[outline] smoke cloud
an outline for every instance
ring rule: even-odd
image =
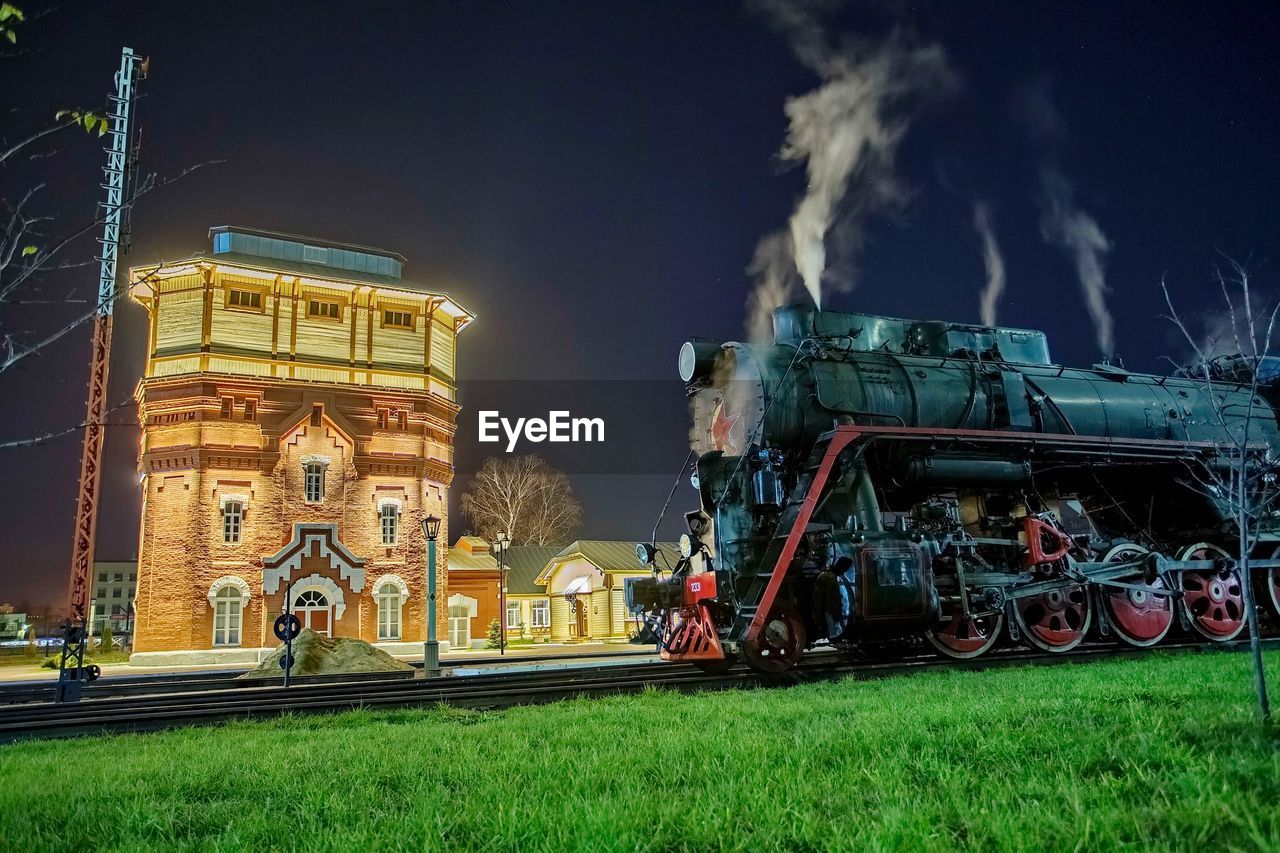
[[[895,176],[895,159],[899,145],[910,124],[912,102],[924,95],[947,90],[955,80],[938,45],[915,46],[899,31],[877,41],[848,41],[839,49],[832,46],[808,4],[772,2],[760,4],[778,29],[786,35],[797,58],[823,80],[816,90],[787,100],[784,107],[789,129],[778,155],[781,162],[805,166],[806,190],[794,209],[785,232],[771,234],[761,241],[749,271],[756,276],[757,290],[750,300],[752,329],[759,325],[756,314],[791,298],[797,277],[817,307],[823,306],[824,274],[828,266],[826,239],[838,220],[851,253],[861,248],[864,221],[874,213],[904,203],[908,195]],[[852,287],[852,275],[841,285]]]
[[[1072,185],[1055,169],[1047,166],[1042,173],[1043,213],[1041,224],[1042,236],[1049,242],[1065,248],[1072,254],[1080,287],[1094,328],[1097,345],[1104,356],[1114,355],[1113,319],[1107,305],[1106,296],[1109,291],[1105,279],[1105,259],[1112,246],[1095,219],[1074,204]]]
[[[1074,202],[1074,187],[1056,165],[1055,150],[1060,148],[1066,136],[1065,126],[1050,96],[1050,80],[1045,77],[1024,90],[1019,105],[1032,139],[1048,148],[1049,154],[1042,169],[1040,186],[1041,232],[1046,242],[1065,249],[1072,255],[1078,281],[1095,333],[1096,342],[1103,356],[1114,355],[1113,319],[1107,305],[1108,288],[1105,276],[1105,260],[1112,247],[1097,221]]]
[[[997,321],[997,307],[1006,283],[1004,261],[992,228],[988,206],[979,200],[973,207],[973,223],[981,242],[986,275],[986,283],[980,297],[980,314],[982,324],[990,326],[995,325]]]

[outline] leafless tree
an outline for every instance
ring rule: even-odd
[[[567,477],[538,456],[528,455],[515,457],[491,457],[485,461],[461,501],[462,511],[483,537],[492,541],[499,531],[505,531],[513,543],[544,545],[564,542],[581,521],[581,506],[574,496]]]
[[[42,206],[57,149],[52,145],[69,133],[101,137],[111,128],[105,110],[67,109],[48,113],[51,117],[25,122],[19,112],[9,112],[0,128],[0,375],[91,322],[101,309],[95,289],[91,299],[47,295],[41,289],[50,274],[97,264],[88,238],[102,228],[105,210],[69,222]],[[126,219],[140,198],[210,163],[199,163],[163,180],[155,174],[133,174],[121,206]],[[12,3],[0,2],[0,44],[17,45],[27,16]],[[77,423],[39,435],[0,442],[0,448],[36,445],[85,428],[86,423]],[[15,333],[14,310],[31,305],[50,305],[49,314],[41,313],[35,329]],[[111,300],[127,298],[136,282],[117,288]],[[70,314],[58,312],[57,305],[80,304]],[[108,413],[131,406],[128,400],[108,409]],[[86,275],[85,282],[91,285],[94,277]]]
[[[1271,716],[1260,646],[1258,619],[1249,556],[1257,545],[1260,521],[1275,518],[1274,506],[1280,495],[1277,480],[1277,454],[1267,443],[1260,426],[1262,418],[1275,418],[1272,408],[1264,405],[1259,393],[1271,354],[1280,302],[1268,309],[1257,309],[1248,268],[1227,257],[1228,272],[1216,268],[1214,278],[1225,304],[1225,332],[1209,338],[1196,338],[1175,309],[1165,280],[1160,283],[1168,313],[1165,317],[1176,326],[1194,353],[1194,361],[1179,372],[1203,383],[1220,437],[1216,442],[1217,463],[1192,471],[1198,491],[1225,510],[1232,520],[1237,542],[1235,558],[1240,575],[1259,706],[1265,721]],[[1234,388],[1248,393],[1243,412],[1239,396],[1223,393]],[[1230,354],[1214,354],[1226,343]]]

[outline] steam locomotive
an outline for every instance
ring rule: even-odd
[[[786,671],[817,643],[868,653],[928,643],[942,655],[964,659],[983,655],[1004,637],[1049,652],[1067,652],[1095,633],[1136,647],[1154,646],[1175,627],[1223,643],[1239,636],[1250,618],[1241,571],[1253,571],[1257,595],[1280,611],[1280,505],[1273,503],[1280,434],[1272,359],[1222,358],[1165,377],[1136,373],[1107,363],[1080,370],[1055,365],[1042,332],[786,307],[775,312],[773,345],[689,340],[679,351],[679,372],[692,403],[692,481],[700,497],[673,565],[651,542],[636,547],[654,573],[629,585],[626,600],[657,639],[663,657],[720,670],[742,656],[757,671]],[[1239,508],[1252,513],[1244,527],[1249,561],[1240,566]]]

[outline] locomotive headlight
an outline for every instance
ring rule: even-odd
[[[682,558],[689,559],[696,549],[696,544],[694,539],[688,534],[682,534],[679,538],[679,551]]]

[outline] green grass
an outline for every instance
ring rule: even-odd
[[[870,682],[845,681],[780,690],[746,690],[693,696],[662,692],[485,713],[449,709],[308,716],[155,734],[25,743],[0,749],[0,835],[7,849],[187,847],[206,849],[747,849],[1109,849],[1121,844],[1150,849],[1280,849],[1280,736],[1258,723],[1244,654],[1166,655],[1086,664],[917,675]],[[1267,660],[1273,682],[1280,688],[1280,652]]]

